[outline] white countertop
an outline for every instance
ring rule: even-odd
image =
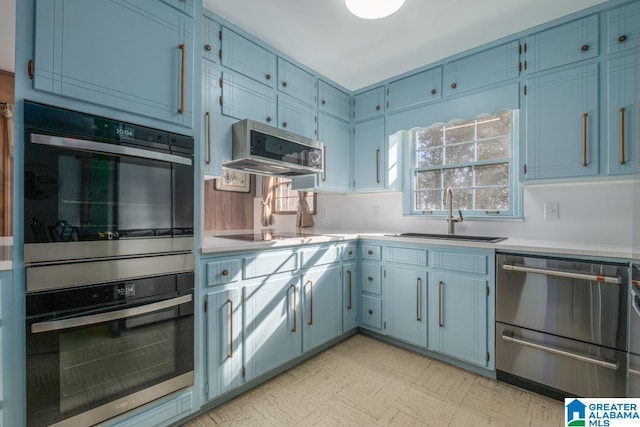
[[[214,253],[238,251],[246,251],[332,242],[337,242],[358,239],[366,239],[401,242],[405,243],[460,247],[492,249],[499,251],[514,251],[534,253],[598,257],[624,259],[632,259],[632,249],[630,245],[603,244],[595,243],[539,240],[516,238],[510,238],[496,243],[476,242],[440,239],[429,239],[391,236],[395,233],[386,233],[378,232],[374,233],[360,232],[348,233],[340,231],[322,230],[303,230],[304,233],[314,233],[314,236],[297,237],[270,241],[263,241],[255,242],[229,239],[220,237],[222,233],[207,232],[202,244],[202,253]],[[254,233],[246,230],[225,233],[227,234]]]
[[[7,271],[12,269],[13,265],[12,261],[13,241],[13,237],[0,237],[0,271]]]

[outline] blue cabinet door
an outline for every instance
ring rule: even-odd
[[[242,315],[241,294],[240,289],[229,289],[210,293],[206,295],[207,307],[207,341],[206,345],[207,351],[206,357],[207,379],[209,388],[208,399],[212,399],[225,392],[240,386],[244,381],[242,369],[243,365]]]
[[[316,124],[317,122],[316,107],[310,105],[284,94],[278,95],[278,127],[285,130],[304,136],[311,139],[316,139],[317,133]]]
[[[319,100],[318,105],[319,109],[333,114],[345,120],[350,120],[350,96],[341,90],[321,80],[318,82],[319,88],[318,86]]]
[[[488,366],[487,356],[488,348],[487,328],[493,326],[488,324],[487,297],[487,280],[464,275],[434,270],[431,275],[431,280],[429,286],[429,326],[428,345],[430,349],[461,360],[485,367]]]
[[[303,351],[308,351],[342,334],[342,282],[340,265],[331,265],[308,269],[303,274],[302,288],[303,300]]]
[[[343,288],[342,302],[343,310],[343,331],[350,331],[358,326],[359,299],[358,274],[357,264],[354,262],[343,264],[342,270]]]
[[[387,334],[405,342],[426,348],[427,342],[427,275],[425,271],[409,267],[388,266],[386,270],[383,289],[385,309],[385,315]]]
[[[324,112],[320,111],[318,115],[318,139],[325,145],[325,173],[318,175],[318,184],[319,188],[342,191],[347,191],[350,187],[350,166],[351,162],[350,137],[350,127],[349,122],[340,119]]]
[[[382,86],[357,94],[354,98],[354,117],[356,121],[358,121],[381,115],[385,112],[385,88]]]
[[[244,119],[249,119],[264,123],[275,125],[276,121],[276,102],[275,95],[273,90],[249,78],[237,73],[231,71],[223,70],[222,75],[222,98],[220,101],[222,108],[222,114],[239,120]]]
[[[202,158],[204,173],[209,176],[222,176],[222,161],[231,160],[232,150],[230,126],[235,120],[226,117],[219,114],[221,91],[219,84],[221,75],[217,65],[207,60],[202,60],[202,85],[201,89],[202,117],[203,122],[202,127],[201,140]],[[224,129],[223,125],[226,120],[229,130],[227,138],[220,132]]]
[[[62,0],[58,1],[38,0],[36,5],[34,89],[40,90],[189,127],[193,127],[193,72],[194,68],[193,21],[181,12],[156,0]]]
[[[519,73],[519,45],[517,40],[509,43],[480,52],[449,63],[444,66],[443,90],[446,97],[510,79],[518,77]]]
[[[242,36],[232,31],[225,27],[222,27],[221,51],[219,55],[222,65],[240,73],[254,80],[270,87],[273,87],[276,79],[276,56],[271,52]]]
[[[356,123],[354,131],[354,189],[359,190],[364,190],[383,189],[385,186],[385,171],[386,159],[384,147],[385,138],[384,125],[384,117],[380,117]]]
[[[364,328],[373,330],[379,333],[385,333],[384,326],[382,318],[383,314],[382,298],[378,296],[363,294],[361,297],[361,322],[360,326]]]
[[[599,40],[598,15],[594,14],[535,34],[527,38],[526,49],[526,71],[532,73],[580,61],[598,56],[599,50]]]
[[[202,26],[203,36],[201,53],[203,58],[215,62],[219,61],[219,54],[221,48],[220,44],[221,28],[220,24],[205,16],[202,20]]]
[[[619,7],[607,12],[607,40],[608,54],[619,52],[636,47],[640,42],[640,2],[633,2]]]
[[[310,73],[298,67],[279,57],[278,58],[278,91],[285,93],[311,105],[316,105],[316,78]]]
[[[607,173],[611,175],[633,174],[637,160],[635,139],[638,125],[636,121],[637,113],[636,99],[637,95],[636,77],[637,75],[636,54],[628,55],[609,60],[607,82],[608,86],[607,109],[607,163],[608,167]]]
[[[423,71],[401,79],[392,82],[388,84],[387,91],[388,95],[387,100],[388,102],[387,107],[389,111],[395,110],[419,104],[425,102],[437,100],[442,97],[442,67],[437,67],[432,69]]]
[[[245,285],[245,345],[247,369],[247,380],[255,378],[285,363],[302,353],[302,325],[301,301],[299,277],[291,274],[280,274],[265,279],[255,280]]]
[[[529,79],[526,84],[526,179],[535,179],[592,176],[598,174],[598,143],[599,139],[598,114],[598,64],[589,64]]]

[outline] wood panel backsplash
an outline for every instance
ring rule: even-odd
[[[11,216],[12,208],[12,192],[13,170],[12,159],[9,154],[6,123],[4,118],[0,116],[0,236],[12,236],[12,220]],[[0,69],[0,102],[14,104],[14,74]]]
[[[250,175],[250,193],[245,193],[215,190],[214,180],[208,180],[204,182],[204,229],[208,231],[218,231],[248,229],[253,229],[254,208],[254,199],[256,192],[255,175]]]

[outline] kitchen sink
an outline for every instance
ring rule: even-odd
[[[494,243],[499,242],[506,239],[506,237],[481,236],[461,235],[437,234],[421,233],[400,233],[396,234],[389,235],[387,236],[398,237],[419,238],[428,239],[432,239],[455,240],[460,241],[481,242]]]

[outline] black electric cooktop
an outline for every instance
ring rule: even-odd
[[[286,239],[295,238],[299,238],[315,236],[316,235],[312,233],[300,232],[277,232],[261,231],[263,232],[255,233],[242,234],[220,235],[214,237],[232,239],[237,240],[258,242],[263,241],[269,241]]]

